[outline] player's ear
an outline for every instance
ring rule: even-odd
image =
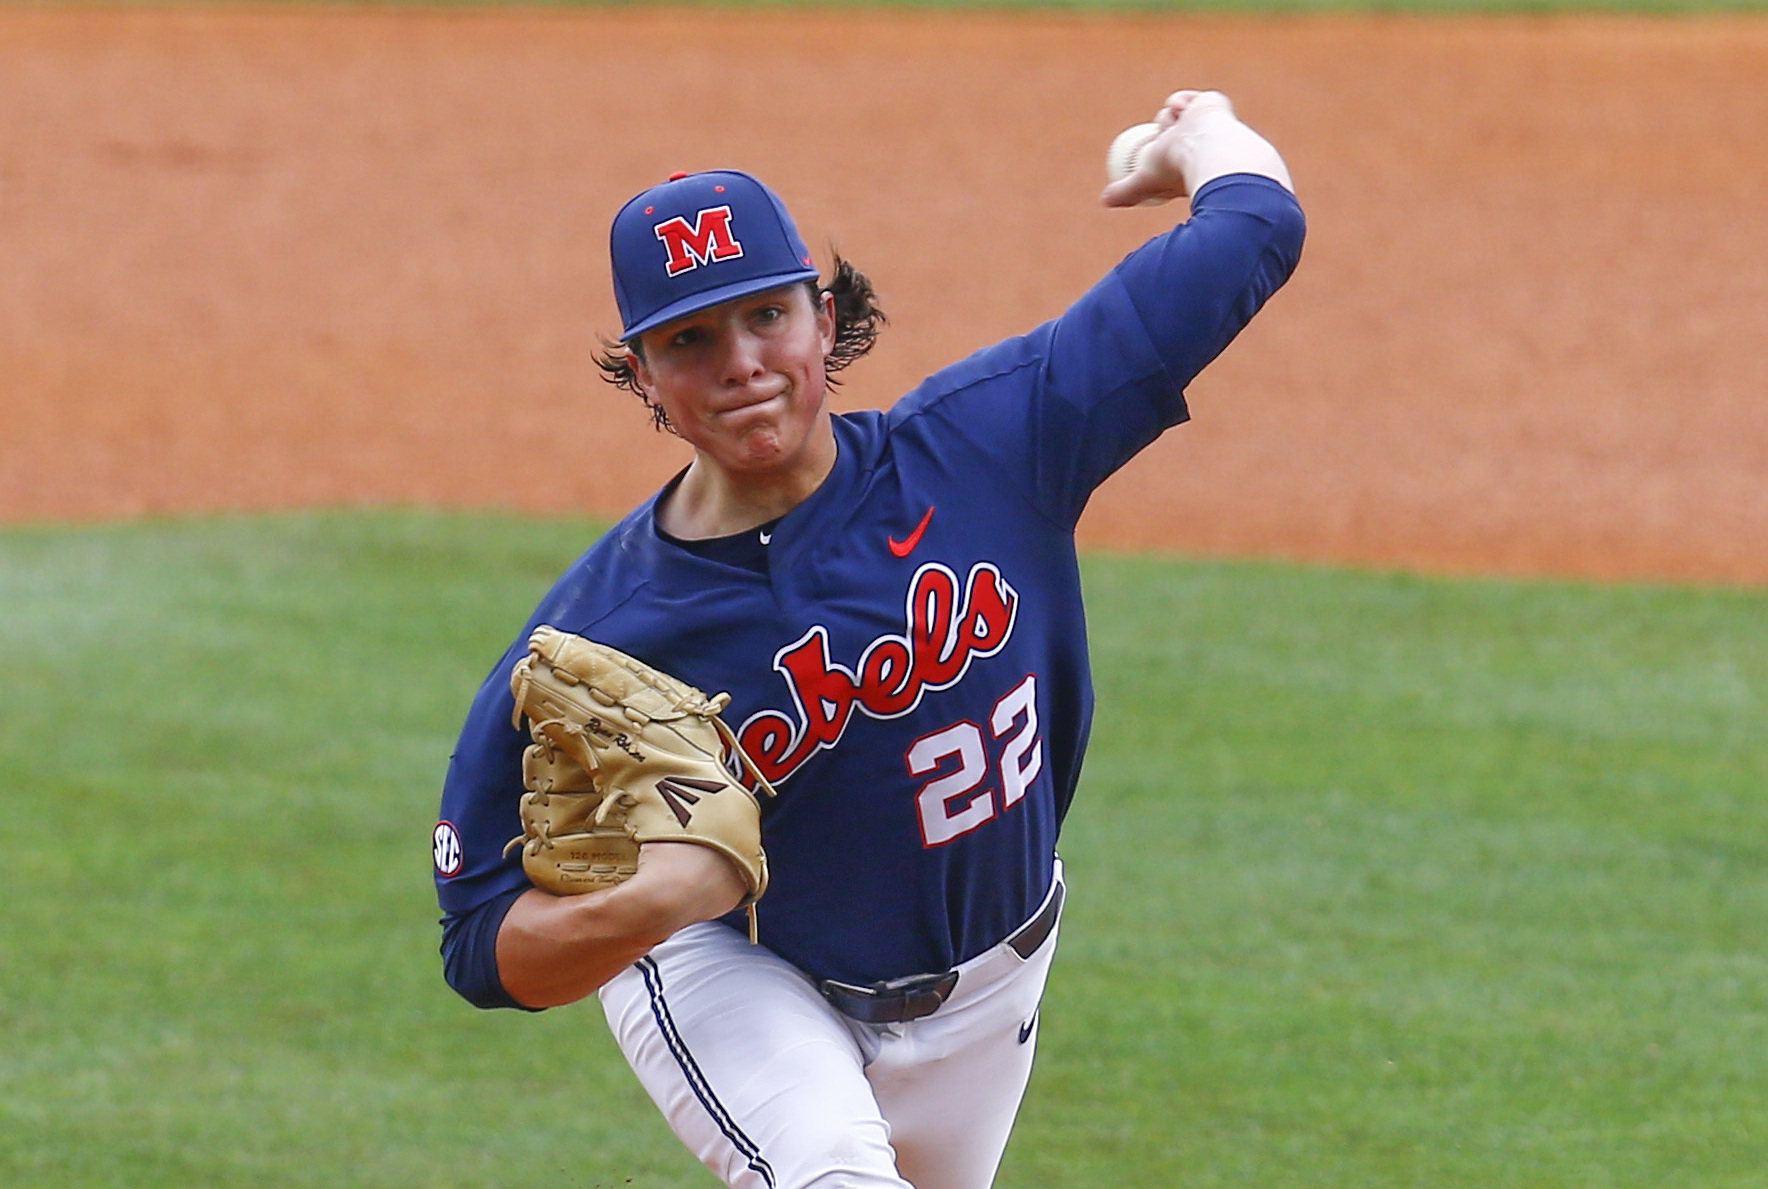
[[[631,372],[632,377],[642,396],[649,397],[651,390],[651,376],[640,341],[636,338],[626,345],[625,354],[626,362]]]
[[[817,294],[817,322],[822,344],[822,352],[825,359],[833,352],[838,336],[839,326],[834,295],[830,291],[818,289]]]

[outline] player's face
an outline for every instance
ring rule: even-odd
[[[813,298],[802,283],[722,304],[663,325],[639,337],[643,353],[632,358],[636,376],[648,397],[665,411],[674,430],[704,457],[732,474],[775,472],[810,462],[833,443],[826,407],[827,385],[825,361],[836,340],[832,297]]]

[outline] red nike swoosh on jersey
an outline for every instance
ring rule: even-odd
[[[909,555],[917,546],[930,522],[935,507],[930,506],[918,525],[905,541],[899,542],[892,536],[887,537],[887,544],[894,557],[903,558]]]

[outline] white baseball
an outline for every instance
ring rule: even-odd
[[[1108,149],[1106,157],[1106,169],[1108,181],[1115,182],[1133,172],[1137,165],[1141,152],[1162,130],[1159,125],[1151,122],[1136,125],[1126,129],[1114,139]],[[1167,200],[1163,198],[1152,198],[1144,201],[1141,205],[1159,205]]]

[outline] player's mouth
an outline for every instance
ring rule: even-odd
[[[722,407],[715,410],[715,416],[722,417],[740,414],[784,399],[791,391],[790,385],[783,385],[773,391],[750,392],[734,399]]]

